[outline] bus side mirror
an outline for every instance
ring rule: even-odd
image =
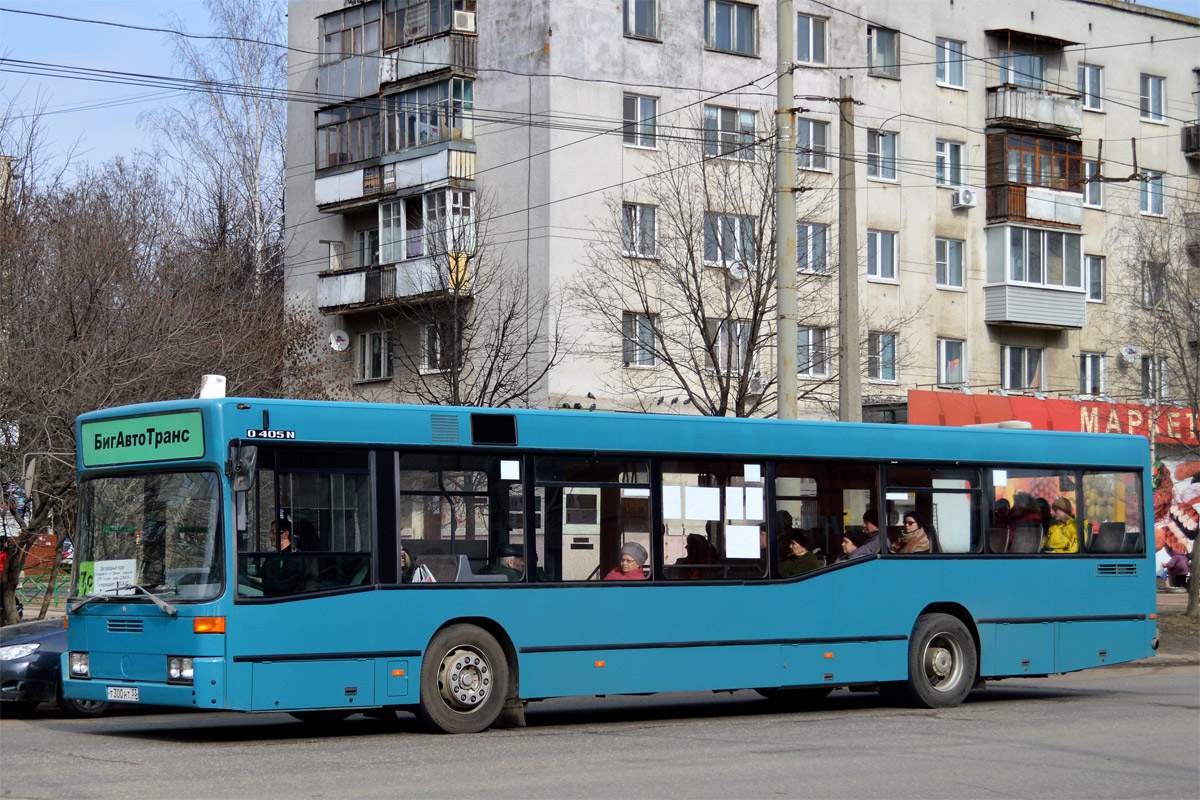
[[[233,450],[230,460],[227,465],[227,475],[231,482],[231,489],[236,492],[245,492],[252,488],[258,451],[256,446],[243,446]]]

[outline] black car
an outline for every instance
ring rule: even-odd
[[[0,628],[0,716],[7,717],[29,715],[41,702],[55,702],[62,711],[72,716],[87,717],[98,716],[108,712],[113,704],[105,701],[76,700],[62,697],[60,657],[67,648],[67,631],[63,626],[62,617],[17,624]]]

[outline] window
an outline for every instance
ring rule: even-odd
[[[993,169],[989,171],[989,181],[1014,183],[1039,186],[1067,191],[1080,192],[1084,191],[1082,179],[1082,146],[1079,141],[1016,133],[989,135],[989,151],[994,146],[1003,147],[1005,154],[1003,163],[1007,165],[1007,177],[998,177]]]
[[[992,471],[993,500],[987,514],[990,520],[989,542],[992,553],[1034,554],[1039,553],[1070,553],[1080,550],[1076,525],[1065,528],[1049,528],[1043,516],[1058,499],[1067,499],[1073,513],[1079,513],[1078,474],[1072,472],[1008,467]],[[1135,516],[1130,522],[1137,524]]]
[[[761,462],[704,460],[666,461],[662,463],[662,499],[664,535],[663,572],[667,580],[742,580],[766,577],[768,561],[764,538],[759,534],[766,524],[765,480],[766,470]]]
[[[384,0],[384,48],[405,46],[419,40],[445,33],[452,29],[455,11],[475,12],[476,0]]]
[[[1148,308],[1158,307],[1164,298],[1167,274],[1165,262],[1143,262],[1142,275],[1142,305]]]
[[[380,49],[380,8],[377,4],[361,6],[325,16],[320,19],[321,51],[321,65],[330,64],[352,56],[375,52]]]
[[[936,81],[938,85],[956,88],[965,88],[964,71],[964,42],[939,38],[936,41]]]
[[[704,105],[704,138],[706,155],[754,160],[755,129],[755,113],[750,111]]]
[[[964,185],[963,161],[964,143],[944,140],[937,140],[935,146],[936,170],[936,185],[956,187]]]
[[[880,27],[868,26],[868,67],[870,75],[896,78],[900,78],[900,66],[898,54],[898,32]]]
[[[653,367],[657,364],[656,353],[655,317],[649,314],[634,312],[624,312],[622,316],[623,338],[623,362],[625,366]]]
[[[451,369],[454,355],[454,329],[457,325],[449,320],[425,324],[423,331],[423,370],[427,372],[441,372]]]
[[[753,55],[757,54],[757,6],[723,0],[706,0],[705,32],[706,46],[711,49]]]
[[[895,381],[897,377],[897,337],[895,333],[877,332],[871,332],[868,336],[868,378],[881,381]]]
[[[1147,171],[1141,174],[1140,191],[1140,213],[1160,216],[1164,214],[1164,196],[1163,173],[1155,171]]]
[[[796,38],[797,46],[797,62],[820,65],[826,64],[826,31],[827,19],[799,13]]]
[[[1041,390],[1043,386],[1042,366],[1045,349],[1036,347],[1002,346],[1002,388],[1017,390]]]
[[[712,343],[712,348],[706,355],[706,365],[709,369],[717,370],[726,375],[740,375],[747,365],[747,359],[751,351],[751,322],[743,320],[727,320],[707,319],[705,323],[707,331],[707,341]],[[715,352],[716,358],[715,364],[712,357]]]
[[[474,251],[474,223],[471,192],[462,190],[439,190],[379,204],[380,222],[379,245],[381,262],[387,263],[449,252],[470,253]]]
[[[319,111],[316,117],[316,149],[317,169],[378,157],[380,153],[380,123],[378,114],[367,103],[362,103]]]
[[[827,240],[828,226],[820,224],[800,222],[797,227],[797,267],[799,271],[824,274],[829,271],[827,260]]]
[[[868,230],[868,239],[867,273],[870,278],[887,281],[895,281],[897,277],[897,242],[898,234],[894,232]]]
[[[800,377],[813,378],[823,378],[829,376],[830,346],[830,329],[807,326],[799,326],[797,342],[797,372]]]
[[[1140,115],[1142,120],[1160,122],[1164,120],[1165,99],[1164,92],[1164,78],[1143,74],[1140,77]]]
[[[958,385],[966,382],[966,344],[964,340],[939,338],[937,342],[938,356],[938,385]]]
[[[656,147],[656,130],[657,98],[629,94],[625,94],[623,100],[623,119],[624,123],[623,136],[624,145],[651,148]]]
[[[936,280],[938,286],[961,289],[964,285],[963,260],[963,253],[964,241],[958,240],[937,238],[935,242]]]
[[[1083,288],[1081,245],[1080,234],[1012,227],[1009,230],[1010,247],[1009,278],[1012,282],[1028,283],[1054,287]]]
[[[796,124],[796,129],[798,152],[798,165],[800,169],[823,170],[828,169],[827,162],[828,132],[829,124],[825,122],[803,119],[797,119]]]
[[[1105,394],[1105,383],[1104,354],[1084,352],[1080,354],[1080,380],[1079,393],[1083,395],[1098,396]]]
[[[781,461],[776,464],[775,475],[776,515],[779,522],[780,545],[784,545],[783,536],[799,539],[804,546],[818,555],[818,566],[832,564],[843,555],[842,539],[848,534],[859,547],[853,554],[860,564],[870,560],[859,557],[878,552],[880,543],[878,534],[869,539],[862,526],[864,515],[879,521],[877,508],[879,468],[873,464],[837,462],[811,463]]]
[[[473,138],[473,81],[460,77],[383,97],[385,146],[387,152],[396,152],[438,142]]]
[[[392,377],[392,359],[389,333],[385,331],[362,333],[358,338],[359,351],[358,366],[358,379],[364,381],[385,379]]]
[[[725,266],[738,265],[746,267],[753,267],[757,265],[757,241],[755,235],[755,217],[746,216],[708,213],[706,217],[704,248],[704,260],[709,264]]]
[[[355,231],[354,238],[354,244],[356,256],[356,266],[372,266],[378,263],[379,243],[379,233],[378,229]]]
[[[1103,182],[1100,178],[1099,163],[1095,161],[1083,161],[1084,180],[1083,197],[1083,204],[1088,207],[1103,208]]]
[[[1000,61],[1003,83],[1038,89],[1043,89],[1043,57],[1038,55],[1021,54],[1010,52],[1002,52]]]
[[[1085,110],[1098,111],[1103,111],[1103,102],[1102,67],[1084,64],[1080,64],[1077,69],[1078,89],[1082,97],[1082,105]]]
[[[868,176],[888,180],[895,180],[897,176],[896,165],[898,134],[875,130],[868,130],[868,153],[867,166]]]
[[[892,466],[887,468],[885,492],[889,510],[887,534],[897,555],[908,553],[919,557],[927,553],[977,553],[984,548],[979,524],[982,496],[980,474],[975,468]],[[917,521],[926,533],[927,545],[911,548],[898,547],[907,528],[904,522],[909,519]],[[899,525],[890,524],[893,518]]]
[[[1142,395],[1145,399],[1162,401],[1169,399],[1168,386],[1168,361],[1166,357],[1153,355],[1142,357],[1141,365],[1142,383]]]
[[[644,38],[655,39],[659,38],[658,24],[659,20],[658,7],[658,0],[624,0],[624,35]]]
[[[654,257],[656,252],[655,239],[655,206],[627,203],[622,205],[622,242],[623,252],[627,255],[646,257]]]
[[[1082,477],[1082,493],[1085,508],[1079,513],[1096,524],[1096,532],[1087,544],[1089,552],[1117,554],[1141,554],[1145,552],[1146,538],[1142,530],[1144,515],[1142,504],[1142,477],[1140,473],[1130,472],[1085,472]]]
[[[1088,255],[1085,258],[1085,289],[1087,300],[1091,302],[1104,302],[1105,297],[1104,256]]]

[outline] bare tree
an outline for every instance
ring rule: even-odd
[[[609,215],[596,223],[599,240],[590,252],[588,270],[570,289],[573,302],[581,312],[599,323],[599,341],[582,344],[579,352],[625,367],[610,374],[610,388],[633,397],[637,406],[650,411],[668,396],[682,396],[704,416],[749,416],[772,409],[775,399],[774,345],[776,340],[775,193],[773,149],[748,130],[737,135],[704,128],[698,120],[693,130],[704,130],[704,136],[659,136],[649,175],[609,202]],[[817,252],[809,253],[814,270],[798,273],[799,306],[808,324],[825,329],[833,322],[827,259]],[[824,367],[837,345],[827,340],[813,344],[807,355]],[[805,383],[803,396],[812,399],[829,394],[830,378]]]
[[[1129,214],[1130,222],[1111,232],[1109,290],[1116,334],[1112,343],[1133,363],[1113,382],[1113,395],[1147,399],[1154,408],[1154,419],[1159,420],[1159,406],[1183,406],[1191,413],[1170,417],[1169,424],[1160,426],[1158,438],[1179,447],[1189,461],[1200,459],[1200,448],[1193,445],[1200,436],[1200,197],[1181,195],[1172,205],[1169,215],[1162,218]],[[1191,580],[1187,614],[1193,618],[1200,616],[1197,580]],[[1191,574],[1195,577],[1196,549],[1192,547]]]

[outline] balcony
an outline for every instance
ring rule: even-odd
[[[477,37],[469,34],[451,33],[411,44],[396,51],[387,52],[380,60],[379,81],[381,85],[394,82],[401,82],[423,74],[447,70],[456,74],[474,75],[477,69]]]
[[[1182,129],[1182,151],[1187,158],[1200,158],[1200,121],[1194,121],[1184,125]]]
[[[452,267],[449,282],[445,273],[446,258],[439,259],[424,258],[393,264],[329,270],[318,274],[317,305],[322,314],[352,314],[402,305],[407,301],[453,292],[447,283],[462,287],[463,292],[471,290],[463,261]]]
[[[1080,95],[1005,84],[987,88],[987,125],[1033,130],[1064,136],[1079,136],[1082,124],[1082,104]]]
[[[986,206],[988,222],[1026,222],[1044,225],[1078,228],[1082,226],[1083,220],[1082,194],[1017,184],[987,187]]]
[[[369,166],[335,175],[319,177],[315,180],[315,199],[319,210],[324,213],[345,213],[376,203],[379,195],[447,181],[469,181],[474,179],[475,167],[475,152],[452,148],[450,142],[442,142],[411,152],[410,158],[376,166]],[[405,154],[384,156],[393,159]],[[428,152],[430,148],[444,148]]]
[[[985,323],[1060,329],[1079,329],[1084,327],[1086,320],[1086,298],[1082,291],[1014,284],[984,286]]]

